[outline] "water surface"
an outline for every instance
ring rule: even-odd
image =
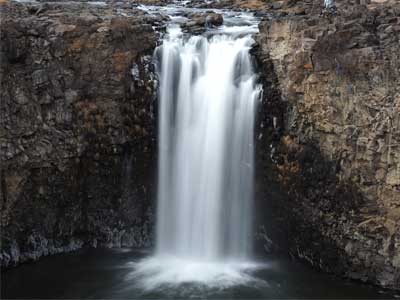
[[[258,280],[240,285],[235,285],[225,288],[210,287],[199,284],[186,283],[175,286],[166,286],[155,290],[145,291],[138,286],[137,279],[132,277],[136,263],[150,256],[149,252],[130,249],[84,249],[76,252],[46,257],[35,263],[27,264],[2,272],[1,285],[1,298],[58,299],[161,299],[169,298],[178,299],[198,298],[215,299],[330,299],[384,299],[393,298],[393,295],[383,291],[379,288],[337,278],[325,273],[318,272],[302,264],[285,257],[266,257],[257,260],[265,267],[252,271],[249,275]]]

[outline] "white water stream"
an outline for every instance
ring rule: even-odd
[[[254,41],[250,34],[217,34],[209,38],[201,36],[184,37],[179,27],[171,27],[162,44],[155,53],[160,80],[159,101],[159,158],[156,254],[138,264],[136,275],[147,290],[165,284],[177,284],[185,282],[197,282],[222,287],[246,282],[252,278],[244,271],[255,266],[251,261],[254,154],[253,134],[256,103],[262,89],[257,83],[249,51]]]

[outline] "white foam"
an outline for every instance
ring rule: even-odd
[[[107,6],[107,3],[106,2],[98,1],[91,1],[87,2],[88,4],[96,6],[103,6],[101,7]]]
[[[151,291],[169,288],[175,288],[180,285],[192,283],[207,289],[217,289],[222,290],[230,287],[239,285],[254,286],[267,286],[266,282],[251,275],[255,270],[268,267],[266,265],[248,261],[210,261],[170,256],[153,256],[132,264],[134,271],[130,273],[127,279],[135,283],[137,287],[145,291]]]

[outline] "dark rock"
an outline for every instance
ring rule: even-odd
[[[213,13],[208,13],[205,20],[205,25],[208,26],[219,26],[223,24],[223,16],[221,14]]]
[[[74,2],[45,3],[46,10],[36,5],[14,3],[0,4],[2,20],[1,45],[1,114],[0,139],[1,163],[0,194],[2,238],[0,256],[1,267],[11,266],[47,255],[75,250],[85,245],[115,247],[127,246],[143,247],[151,245],[153,225],[153,187],[156,156],[154,107],[155,81],[151,59],[158,37],[151,25],[157,19],[144,17],[142,12],[130,9],[131,14],[123,17],[104,7]],[[131,72],[132,67],[136,70],[135,77]]]

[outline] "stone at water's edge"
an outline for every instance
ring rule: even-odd
[[[268,84],[277,92],[272,92],[266,103],[272,110],[265,112],[266,116],[259,144],[259,162],[262,167],[259,189],[269,194],[264,200],[271,210],[264,222],[268,235],[291,249],[292,254],[305,259],[315,266],[336,273],[391,288],[400,289],[400,59],[400,5],[395,3],[362,5],[348,5],[338,0],[339,16],[309,14],[304,16],[288,15],[263,22],[260,27],[258,56],[265,76],[277,79]],[[273,130],[273,116],[276,120],[277,128]],[[272,151],[268,150],[271,143]]]
[[[153,214],[152,188],[156,157],[154,104],[155,86],[152,68],[152,55],[158,37],[152,28],[152,20],[147,20],[141,11],[130,10],[135,16],[122,17],[105,8],[77,3],[55,3],[42,5],[9,3],[1,6],[1,118],[0,139],[1,161],[1,243],[0,260],[3,267],[38,258],[44,255],[74,250],[85,244],[96,246],[148,246],[151,241]]]

